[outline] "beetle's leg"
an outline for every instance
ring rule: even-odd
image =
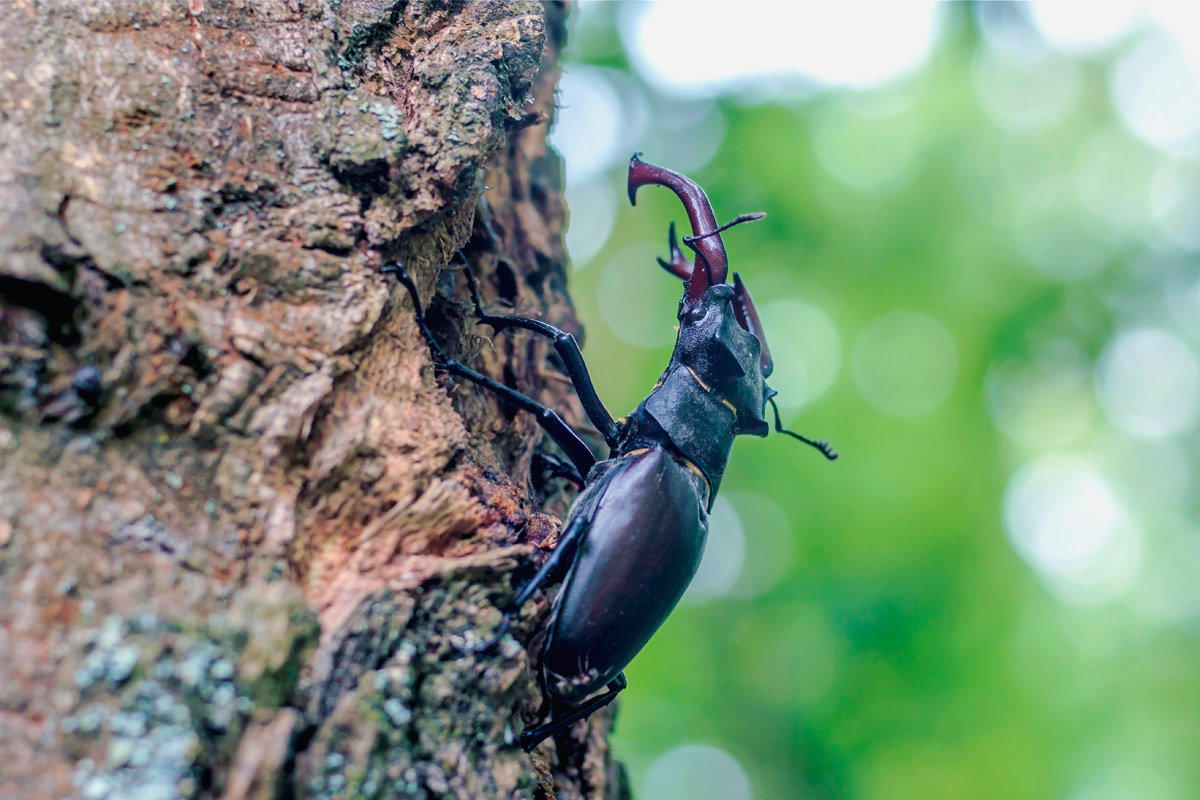
[[[558,544],[543,563],[535,574],[504,609],[501,622],[492,638],[478,648],[476,652],[483,652],[495,645],[507,632],[513,618],[539,587],[554,580],[573,562],[573,557],[588,528],[588,520],[581,515],[569,519],[567,527],[562,531]]]
[[[616,448],[620,432],[619,427],[600,399],[588,371],[578,344],[572,335],[546,322],[526,317],[490,314],[483,310],[477,282],[469,266],[465,271],[472,296],[477,320],[492,327],[498,332],[510,327],[514,327],[532,331],[552,339],[556,350],[561,357],[584,410],[588,417],[601,434],[610,448]]]
[[[521,745],[527,752],[532,750],[543,740],[564,730],[569,726],[611,703],[619,692],[628,686],[623,671],[607,684],[607,691],[586,701],[562,716],[553,718],[547,723],[524,732],[520,737]]]
[[[546,481],[555,478],[564,478],[575,484],[577,488],[582,488],[584,484],[584,476],[581,476],[569,461],[540,449],[536,449],[533,454],[533,470],[542,470],[543,476],[541,480],[544,487]]]
[[[773,397],[768,397],[768,401],[773,409],[774,417],[774,428],[776,432],[785,434],[793,437],[817,449],[829,460],[836,460],[839,454],[825,439],[817,440],[813,440],[782,427],[779,412]]]
[[[498,395],[535,416],[539,424],[563,450],[572,461],[580,475],[586,475],[595,461],[595,456],[574,430],[554,411],[521,393],[447,356],[433,336],[427,325],[416,284],[403,266],[398,262],[390,262],[382,267],[381,272],[385,274],[395,274],[411,295],[414,305],[415,320],[433,355],[436,366],[468,380]]]

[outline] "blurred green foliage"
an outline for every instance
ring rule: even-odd
[[[738,440],[722,492],[741,537],[714,529],[711,544],[733,564],[733,578],[678,610],[629,669],[614,742],[642,798],[736,797],[741,784],[693,783],[720,763],[684,746],[709,745],[733,757],[755,798],[1184,798],[1200,796],[1200,677],[1198,532],[1190,481],[1198,450],[1193,413],[1156,431],[1122,416],[1123,402],[1144,404],[1111,354],[1121,333],[1151,329],[1186,345],[1181,359],[1195,358],[1200,310],[1196,253],[1163,230],[1174,219],[1152,192],[1175,174],[1194,175],[1195,161],[1145,144],[1124,125],[1111,100],[1114,65],[1140,41],[1138,33],[1097,54],[1046,53],[1009,71],[970,6],[946,6],[935,49],[917,71],[872,89],[815,89],[775,95],[727,92],[709,100],[672,97],[631,70],[615,6],[586,9],[568,49],[567,74],[609,84],[622,115],[644,108],[639,124],[646,159],[672,167],[700,129],[719,131],[713,155],[690,173],[712,197],[719,221],[762,209],[769,217],[724,234],[731,261],[768,314],[767,339],[781,354],[773,384],[790,386],[803,402],[784,422],[809,436],[828,437],[843,455],[835,464],[784,436]],[[666,189],[645,189],[634,209],[624,199],[625,151],[602,172],[572,183],[573,226],[591,226],[603,200],[615,204],[611,235],[595,237],[572,274],[573,293],[587,332],[585,354],[603,398],[617,416],[634,407],[668,360],[680,283],[656,267],[670,219],[687,224],[679,203]],[[1040,123],[1003,125],[987,89],[1005,80],[1036,101],[1039,86],[1065,85]],[[1189,399],[1188,364],[1170,364],[1145,380]],[[830,330],[829,341],[784,341],[795,331]],[[566,90],[560,120],[579,110]],[[701,120],[676,130],[676,113]],[[569,177],[597,166],[570,163]]]

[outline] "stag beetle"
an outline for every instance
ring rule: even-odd
[[[413,298],[417,323],[439,367],[474,382],[531,413],[571,460],[583,486],[564,522],[557,547],[506,609],[495,643],[505,633],[510,619],[541,585],[562,577],[562,586],[553,603],[541,663],[541,678],[550,703],[550,720],[522,734],[521,743],[526,750],[611,702],[627,684],[622,670],[644,646],[678,602],[698,568],[706,540],[708,515],[737,435],[767,436],[766,404],[774,412],[774,429],[815,447],[831,460],[838,456],[825,440],[815,441],[784,429],[767,378],[773,366],[754,303],[737,273],[727,284],[728,261],[720,233],[733,225],[763,217],[748,213],[718,228],[709,200],[698,184],[680,173],[642,161],[636,153],[629,163],[628,196],[635,205],[637,188],[649,184],[665,185],[682,200],[693,232],[682,240],[695,254],[695,264],[682,252],[672,223],[668,235],[670,261],[658,260],[663,268],[686,282],[678,308],[678,338],[668,366],[648,396],[627,417],[615,421],[598,397],[574,337],[544,322],[523,317],[488,314],[483,310],[473,275],[467,270],[477,319],[498,331],[520,327],[550,337],[570,376],[584,410],[609,447],[608,458],[597,462],[591,450],[556,412],[447,356],[428,330],[416,285],[400,263],[385,264],[383,272],[397,276]]]

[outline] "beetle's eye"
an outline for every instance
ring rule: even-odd
[[[707,309],[703,306],[698,306],[698,307],[688,310],[684,317],[685,323],[694,324],[702,320],[707,315]]]

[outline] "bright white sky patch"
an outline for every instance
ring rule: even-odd
[[[1063,52],[1080,53],[1102,49],[1118,41],[1137,21],[1145,0],[1106,0],[1099,2],[1092,0],[1057,0],[1053,2],[1030,3],[1027,7],[1037,27],[1050,45]]]
[[[767,3],[760,0],[744,0],[738,3],[670,0],[628,6],[622,21],[626,41],[630,43],[636,66],[647,78],[667,91],[688,94],[714,94],[740,83],[767,78],[807,78],[820,84],[858,86],[878,84],[921,65],[938,31],[938,13],[933,3]]]

